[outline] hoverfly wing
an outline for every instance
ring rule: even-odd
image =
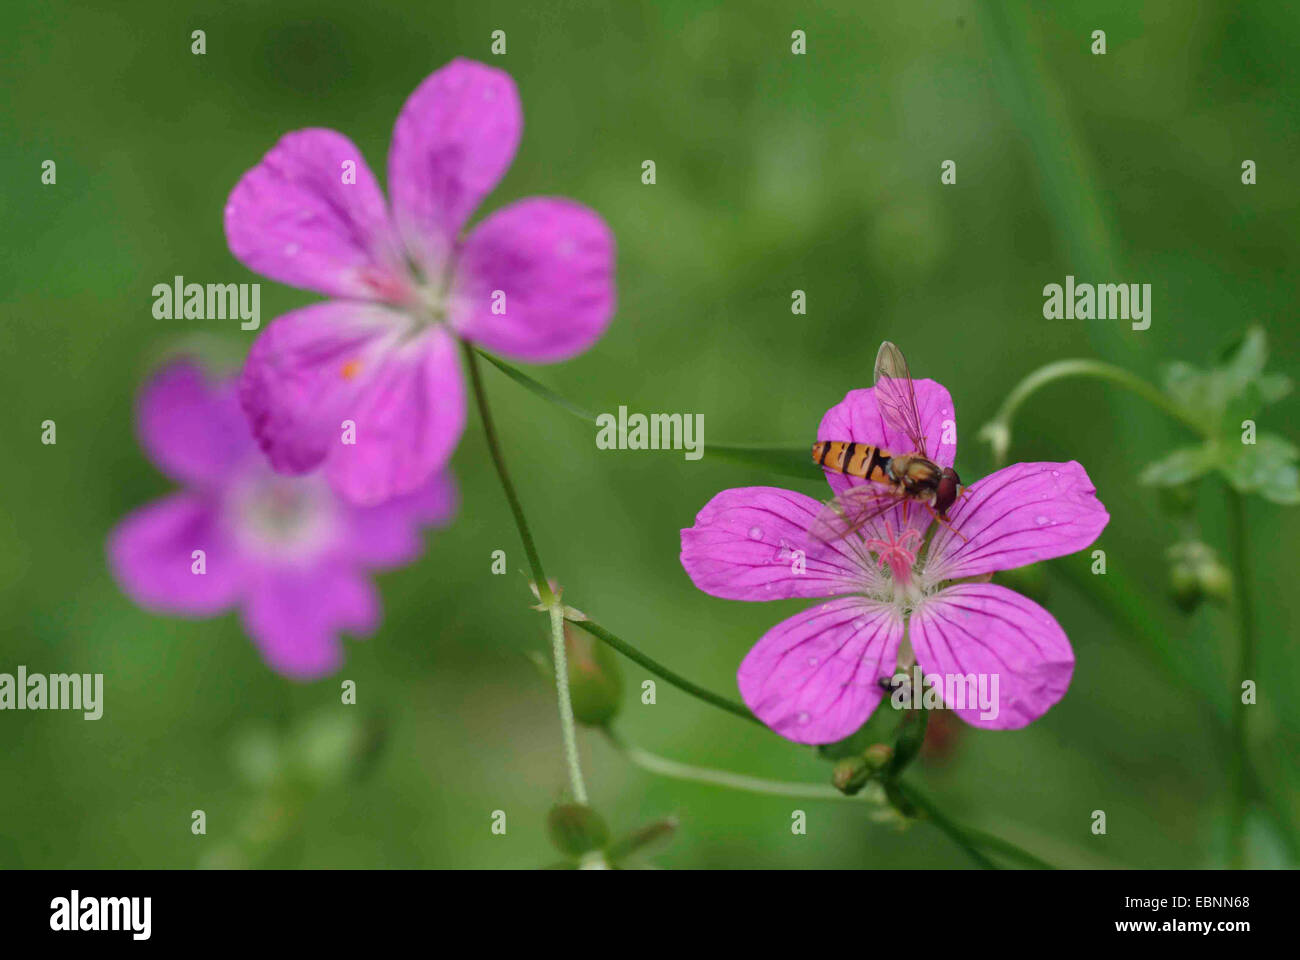
[[[905,500],[906,494],[878,485],[869,484],[853,487],[826,503],[817,514],[809,528],[809,544],[811,550],[824,549],[860,531],[868,524]]]
[[[908,366],[900,350],[891,341],[884,341],[879,349],[875,363],[874,375],[875,399],[885,421],[890,428],[905,435],[913,447],[912,451],[928,458],[925,438],[917,405],[913,383]]]

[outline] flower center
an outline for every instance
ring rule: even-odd
[[[895,585],[905,587],[911,583],[911,572],[916,561],[918,549],[922,538],[919,531],[910,527],[896,535],[889,520],[884,520],[885,537],[867,539],[863,542],[867,549],[876,554],[877,561],[882,568],[889,566]]]
[[[410,312],[421,328],[445,321],[447,314],[447,292],[444,286],[437,284],[422,284],[415,288],[410,307]]]
[[[887,572],[882,581],[873,573],[864,593],[876,600],[897,605],[902,608],[911,608],[922,599],[924,591],[920,578],[914,575],[924,539],[924,532],[911,526],[895,531],[890,520],[882,520],[883,535],[868,537],[863,533],[858,541],[861,560],[865,565],[876,566]],[[879,533],[881,528],[877,527],[874,532]]]
[[[260,465],[233,488],[229,504],[229,516],[240,545],[252,553],[268,559],[287,561],[312,559],[329,547],[336,537],[340,520],[335,501],[324,480],[320,476],[294,477],[279,475]]]

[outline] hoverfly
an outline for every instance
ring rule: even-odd
[[[894,431],[907,437],[913,449],[906,453],[894,454],[870,445],[846,441],[819,441],[812,446],[813,462],[835,472],[872,482],[851,488],[828,503],[814,522],[812,531],[819,540],[831,542],[848,536],[899,504],[917,501],[954,532],[946,512],[963,492],[957,471],[950,467],[940,467],[928,453],[911,377],[903,355],[892,342],[884,341],[878,351],[874,371],[875,400],[886,424]]]

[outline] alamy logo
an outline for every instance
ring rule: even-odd
[[[57,897],[51,901],[50,930],[65,932],[88,931],[131,931],[134,940],[148,940],[151,934],[151,897],[81,897],[78,890],[73,889],[69,898]]]
[[[934,674],[924,675],[919,664],[914,664],[911,677],[902,672],[884,683],[892,687],[891,704],[895,709],[928,709],[980,709],[980,720],[994,720],[999,714],[1000,674]]]
[[[86,720],[98,720],[103,714],[103,674],[27,674],[25,665],[18,665],[17,674],[0,673],[0,710],[82,710]]]
[[[685,460],[700,460],[703,454],[703,414],[675,414],[628,414],[626,406],[619,406],[617,417],[609,412],[597,415],[596,424],[599,429],[595,442],[599,449],[640,450],[685,450]]]
[[[204,319],[211,320],[240,319],[242,330],[257,330],[260,325],[260,283],[201,284],[184,282],[182,276],[176,275],[172,284],[160,283],[151,288],[154,301],[152,313],[156,319]]]
[[[1134,321],[1131,325],[1133,330],[1145,330],[1151,326],[1151,284],[1076,284],[1074,275],[1067,275],[1065,286],[1053,283],[1043,287],[1044,302],[1043,315],[1045,319],[1121,319]]]

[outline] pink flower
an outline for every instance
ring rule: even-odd
[[[524,361],[553,362],[573,356],[590,346],[605,330],[614,310],[613,237],[595,212],[566,198],[526,198],[490,215],[462,237],[467,219],[507,171],[522,134],[522,109],[514,83],[506,72],[459,58],[430,75],[414,91],[397,117],[388,158],[389,206],[357,147],[344,135],[324,128],[289,132],[233,189],[224,213],[230,251],[247,267],[268,277],[337,298],[288,313],[274,321],[255,341],[241,379],[240,398],[258,441],[277,471],[298,474],[322,466],[333,489],[355,502],[373,504],[416,489],[448,462],[465,424],[465,401],[455,337]],[[344,420],[355,424],[355,443],[342,443]]]
[[[994,717],[973,702],[951,702],[945,685],[945,704],[969,724],[994,729],[1017,729],[1039,718],[1066,693],[1075,661],[1068,640],[1056,620],[1035,602],[986,580],[990,574],[1082,550],[1097,538],[1109,518],[1082,466],[1070,463],[1016,463],[976,482],[950,510],[952,524],[966,539],[939,525],[924,550],[919,539],[935,522],[921,504],[894,508],[854,536],[828,544],[809,534],[823,504],[803,494],[771,487],[732,488],[717,495],[699,512],[693,527],[682,531],[681,563],[697,587],[714,596],[738,600],[834,598],[776,625],[757,642],[740,666],[737,679],[745,702],[761,720],[785,738],[804,743],[829,743],[848,737],[866,721],[886,693],[882,682],[916,658],[929,688],[935,680],[974,674],[997,678],[999,694]],[[852,391],[825,415],[817,433],[818,440],[850,440],[908,453],[907,441],[886,428],[871,388]],[[918,380],[914,386],[928,448],[941,468],[954,464],[955,443],[941,443],[944,420],[955,421],[949,391],[931,380]],[[836,494],[865,481],[825,471]]]
[[[108,541],[109,566],[122,588],[141,607],[164,614],[206,618],[238,606],[245,626],[267,663],[278,672],[302,680],[326,675],[342,664],[340,630],[367,635],[379,626],[380,600],[366,572],[412,562],[421,552],[420,524],[445,520],[455,512],[455,488],[449,476],[437,475],[415,493],[369,509],[340,500],[320,475],[287,478],[270,470],[254,443],[237,402],[235,381],[210,382],[195,363],[177,360],[157,373],[141,392],[137,414],[142,447],[159,468],[186,487],[134,511],[111,532]]]

